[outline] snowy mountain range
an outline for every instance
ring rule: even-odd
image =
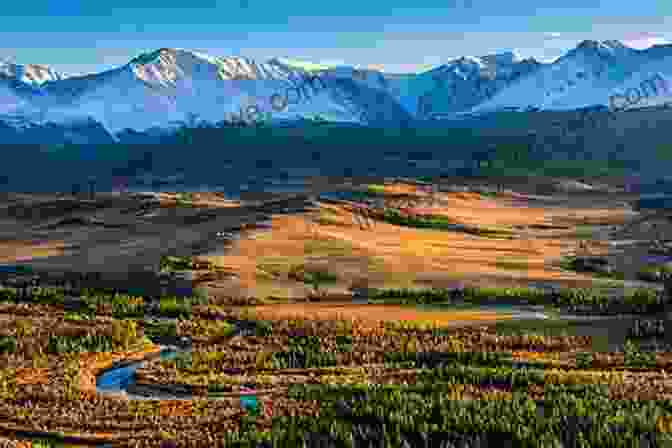
[[[658,45],[642,50],[630,48],[617,41],[585,41],[553,62],[544,63],[531,59],[522,59],[512,52],[476,57],[461,57],[422,73],[394,74],[345,66],[328,66],[277,58],[262,62],[243,57],[215,57],[188,50],[166,48],[140,55],[121,67],[87,76],[68,76],[40,65],[21,65],[0,61],[0,137],[3,127],[21,132],[51,126],[94,128],[113,139],[121,132],[174,129],[184,124],[192,126],[202,122],[214,123],[234,120],[274,122],[319,117],[329,121],[396,126],[429,119],[448,118],[499,111],[573,110],[593,106],[611,106],[614,96],[629,99],[637,95],[637,101],[626,101],[633,107],[642,107],[663,103],[669,94],[667,80],[672,77],[672,45]],[[656,79],[656,92],[644,91],[643,82]]]

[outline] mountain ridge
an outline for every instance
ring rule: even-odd
[[[462,115],[489,113],[504,110],[574,110],[597,106],[610,106],[610,98],[638,88],[648,79],[655,78],[666,95],[649,95],[631,107],[644,107],[659,104],[662,97],[668,95],[667,78],[672,76],[672,45],[655,45],[646,49],[635,49],[615,40],[585,40],[552,62],[540,62],[533,58],[522,58],[512,51],[476,56],[463,56],[449,59],[444,63],[419,73],[389,74],[382,70],[365,69],[344,65],[327,65],[276,57],[264,61],[242,56],[213,56],[196,51],[178,48],[162,48],[140,54],[123,65],[94,74],[69,76],[42,65],[0,63],[0,122],[38,125],[53,123],[64,125],[90,120],[99,124],[113,136],[127,129],[139,131],[156,128],[171,129],[195,116],[198,121],[213,123],[233,120],[278,122],[319,117],[335,122],[390,126],[440,118],[458,118]]]

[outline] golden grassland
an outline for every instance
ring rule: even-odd
[[[656,355],[657,370],[640,375],[621,369],[625,360],[618,354],[595,354],[594,367],[566,380],[559,368],[576,367],[575,354],[591,349],[591,338],[575,336],[537,337],[500,335],[488,324],[512,318],[508,313],[464,311],[429,311],[394,305],[355,304],[351,302],[262,303],[254,306],[215,306],[230,280],[211,280],[202,282],[211,296],[211,306],[194,307],[194,318],[177,322],[178,336],[190,336],[194,344],[193,364],[179,368],[172,362],[151,361],[138,371],[139,383],[180,383],[202,386],[194,400],[134,401],[122,396],[96,394],[95,376],[118,360],[140,359],[159,350],[156,345],[144,343],[141,331],[132,344],[113,352],[61,354],[46,354],[48,335],[112,334],[112,320],[109,312],[90,321],[72,322],[64,319],[63,310],[50,305],[0,305],[0,334],[18,337],[17,353],[0,355],[3,398],[0,402],[0,429],[25,429],[58,431],[116,441],[120,446],[157,446],[160,437],[178,438],[182,447],[191,439],[210,447],[213,440],[240,427],[239,386],[252,381],[264,395],[262,402],[273,402],[275,415],[319,415],[320,408],[317,402],[298,402],[283,395],[288,385],[355,383],[412,384],[418,370],[385,366],[385,353],[433,351],[510,351],[514,360],[542,361],[557,369],[548,371],[549,382],[575,381],[582,384],[615,382],[611,397],[643,398],[672,397],[672,384],[666,372],[672,364],[670,354]],[[335,294],[346,292],[351,285],[363,281],[376,287],[441,286],[460,279],[482,283],[499,279],[568,281],[588,286],[595,283],[589,275],[560,271],[551,263],[578,246],[577,232],[587,223],[622,224],[630,216],[624,209],[548,209],[525,203],[525,196],[505,193],[489,198],[475,193],[439,193],[430,204],[428,194],[411,185],[397,184],[375,187],[376,192],[414,195],[427,203],[415,205],[415,213],[448,217],[456,223],[501,231],[506,237],[476,236],[460,232],[402,227],[378,221],[370,231],[357,225],[352,206],[321,203],[317,212],[273,216],[270,230],[254,232],[234,243],[226,255],[198,257],[237,274],[238,286],[254,297],[306,297],[314,287],[291,277],[296,268],[319,267],[334,274],[337,280],[323,287]],[[320,337],[321,350],[326,353],[336,350],[336,336],[352,336],[352,350],[337,353],[335,367],[284,369],[271,366],[272,353],[288,349],[291,332],[299,328]],[[271,336],[229,337],[209,321],[209,312],[225,312],[231,317],[269,320],[274,327]],[[65,245],[56,240],[45,242],[26,241],[0,243],[0,261],[7,262],[62,253]],[[457,384],[451,396],[472,399],[507,399],[510,393]],[[212,195],[195,193],[191,199],[195,207],[236,207],[240,205]],[[230,393],[217,400],[206,400],[207,384],[231,385]],[[257,420],[258,429],[267,430],[272,426],[272,415],[264,414]],[[181,206],[176,195],[162,195],[162,207]],[[529,229],[531,225],[553,224],[567,229]],[[607,250],[604,242],[592,241],[594,252]],[[223,374],[222,368],[242,368],[239,375]],[[543,397],[543,388],[530,387],[530,396]],[[27,401],[34,403],[28,410],[22,403]],[[438,327],[448,332],[437,337]]]
[[[416,207],[415,212],[447,217],[457,223],[506,232],[509,237],[476,236],[460,232],[404,227],[376,221],[371,230],[359,228],[351,206],[322,203],[319,210],[313,213],[273,216],[271,229],[254,232],[251,237],[237,241],[225,255],[206,258],[215,264],[237,272],[239,284],[250,296],[301,297],[310,292],[310,287],[290,280],[287,275],[292,266],[319,266],[335,274],[339,280],[326,288],[340,293],[364,276],[372,286],[402,287],[432,284],[438,287],[457,280],[493,282],[503,279],[521,282],[546,280],[588,286],[595,282],[591,275],[563,271],[554,265],[566,254],[575,251],[579,243],[575,231],[591,219],[618,225],[628,220],[629,213],[622,209],[563,209],[551,209],[511,202],[506,195],[490,198],[474,193],[440,193],[434,203]],[[427,194],[412,186],[396,184],[385,186],[385,192],[417,194],[419,201],[429,201]],[[606,242],[588,240],[592,253],[606,253],[608,249]],[[533,225],[550,225],[561,221],[567,229],[529,229]],[[216,295],[216,282],[207,282]]]

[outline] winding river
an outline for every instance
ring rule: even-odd
[[[186,343],[184,347],[159,343],[160,352],[147,355],[144,359],[137,361],[120,361],[98,375],[96,379],[96,391],[101,394],[124,394],[131,400],[163,400],[190,399],[189,394],[180,393],[172,394],[168,392],[149,389],[140,394],[128,393],[129,387],[132,391],[135,384],[135,372],[146,362],[158,358],[165,360],[174,359],[180,352],[188,352],[192,349]],[[627,328],[624,320],[634,319],[634,316],[602,317],[575,316],[563,313],[552,315],[543,311],[543,307],[526,307],[518,305],[495,305],[489,306],[473,307],[485,311],[496,311],[511,315],[511,318],[501,322],[510,322],[514,320],[537,322],[552,320],[557,322],[561,321],[579,323],[582,319],[581,325],[591,335],[608,334],[611,340],[614,325],[620,328]],[[62,437],[52,433],[29,431],[19,431],[15,436],[31,439],[44,439],[67,443],[80,447],[91,446],[106,447],[110,445],[100,441],[96,442],[78,437]],[[235,335],[246,335],[250,330],[247,325],[238,323]],[[160,320],[175,320],[164,318]],[[446,310],[445,306],[439,308]]]
[[[115,394],[124,393],[130,399],[138,400],[149,399],[179,399],[180,397],[163,394],[147,397],[142,395],[130,394],[128,392],[129,386],[135,385],[135,373],[144,363],[158,357],[162,360],[167,360],[174,359],[181,352],[187,352],[191,350],[174,346],[158,345],[161,349],[160,353],[149,354],[143,360],[128,362],[122,361],[114,365],[97,376],[96,381],[96,392],[103,394],[107,394],[111,393]]]
[[[625,333],[637,316],[632,315],[612,316],[585,316],[561,313],[557,314],[546,311],[542,306],[500,305],[487,305],[469,308],[486,312],[496,311],[511,317],[501,322],[510,324],[514,321],[529,322],[560,322],[568,324],[568,333],[609,339],[607,344],[610,349],[616,348],[625,338]],[[132,400],[155,400],[188,399],[189,393],[180,391],[173,394],[169,392],[149,389],[143,391],[142,395],[135,393],[135,372],[146,362],[158,357],[163,360],[173,359],[181,352],[189,352],[191,348],[160,344],[161,352],[147,355],[144,359],[137,361],[120,361],[97,376],[97,392],[104,394],[117,394],[122,393]],[[427,305],[426,309],[449,311],[451,307],[432,305]],[[235,334],[244,335],[248,329],[238,326]],[[464,324],[473,324],[468,321]],[[171,320],[165,318],[161,320]]]

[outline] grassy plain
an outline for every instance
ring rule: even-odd
[[[496,431],[505,419],[495,418],[491,406],[511,406],[504,414],[525,420],[531,403],[555,392],[568,399],[548,400],[560,415],[572,402],[601,409],[595,415],[608,415],[615,400],[626,401],[645,429],[665,427],[666,409],[644,409],[643,400],[672,398],[672,384],[666,373],[672,366],[669,352],[641,353],[631,346],[619,352],[596,352],[590,335],[555,321],[518,323],[506,310],[443,309],[367,301],[366,289],[408,288],[412,291],[428,288],[528,286],[536,281],[566,287],[607,285],[590,274],[563,270],[558,261],[578,250],[579,242],[586,239],[588,250],[607,257],[628,257],[627,248],[617,254],[599,232],[586,233],[583,225],[621,226],[638,215],[605,194],[602,201],[564,196],[552,203],[527,193],[430,192],[415,184],[400,182],[380,182],[359,188],[388,201],[386,206],[419,219],[431,215],[458,225],[452,230],[413,226],[413,220],[392,223],[370,206],[374,224],[368,228],[357,222],[354,202],[318,200],[309,208],[300,197],[275,206],[230,201],[214,194],[196,194],[188,198],[165,194],[148,206],[131,197],[101,197],[94,201],[25,196],[3,204],[0,214],[1,259],[29,265],[37,272],[67,270],[101,272],[100,287],[123,283],[123,276],[143,267],[159,270],[162,257],[171,256],[173,265],[193,273],[192,286],[202,288],[193,302],[146,293],[143,298],[95,293],[83,309],[72,310],[65,291],[31,293],[21,300],[21,287],[4,293],[0,308],[0,381],[0,436],[19,440],[18,430],[43,431],[111,442],[115,446],[160,446],[161,441],[172,440],[179,446],[230,446],[235,433],[244,438],[294,437],[286,432],[299,420],[321,418],[337,423],[341,435],[353,429],[334,415],[334,395],[368,391],[376,406],[349,403],[360,418],[378,409],[389,409],[388,429],[395,432],[408,422],[393,409],[417,409],[417,427],[431,415],[442,415],[439,429],[472,431],[468,417],[460,421],[449,407],[476,403],[470,412],[494,418],[482,421],[482,431]],[[139,359],[160,349],[156,336],[190,339],[192,349],[173,360],[149,360],[138,370],[136,387],[177,386],[191,390],[189,397],[147,401],[96,391],[96,375],[120,360]],[[256,388],[260,409],[254,412],[241,405],[242,385]],[[537,430],[562,438],[560,423],[553,416]],[[628,282],[611,279],[610,288],[625,290]],[[224,230],[238,236],[223,242],[216,235]],[[532,441],[537,436],[519,431],[514,437]],[[74,215],[96,220],[63,223]],[[149,322],[152,313],[165,318],[163,324]],[[373,390],[371,385],[390,388],[387,396]],[[518,362],[532,363],[528,370],[516,371]],[[254,222],[270,221],[269,228],[255,228]],[[396,203],[401,194],[411,203]],[[241,334],[245,322],[252,333]],[[577,294],[577,301],[591,301]]]

